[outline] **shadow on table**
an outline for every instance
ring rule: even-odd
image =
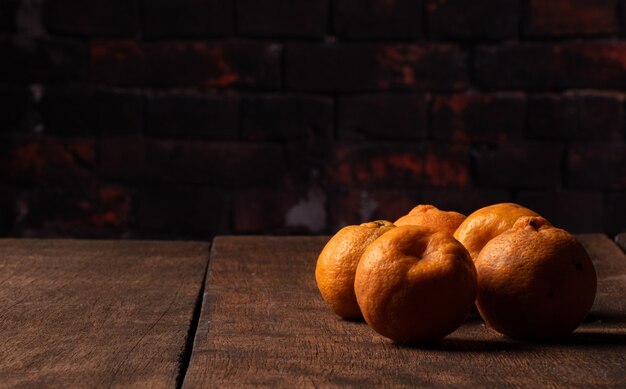
[[[494,332],[485,327],[479,315],[470,315],[464,324],[476,328],[479,324],[486,332],[473,332],[476,337],[465,337],[461,335],[447,337],[433,344],[396,344],[397,347],[422,349],[424,350],[458,352],[515,352],[536,351],[555,348],[609,348],[626,346],[626,315],[619,313],[591,312],[580,327],[572,334],[564,338],[549,340],[540,340],[536,341],[515,339]]]
[[[503,335],[498,339],[445,338],[436,343],[430,344],[396,344],[397,347],[404,348],[411,348],[435,351],[462,352],[511,352],[515,353],[532,351],[536,352],[542,349],[561,348],[604,348],[621,347],[626,346],[626,332],[620,329],[620,332],[608,332],[592,331],[576,332],[565,338],[552,341],[528,341],[509,338]]]
[[[571,346],[575,348],[582,347],[591,347],[595,348],[602,347],[615,347],[626,346],[626,330],[620,329],[613,332],[608,329],[608,332],[592,331],[586,331],[576,332],[563,341],[552,343],[553,344],[564,346]]]
[[[621,323],[626,325],[626,315],[622,313],[617,312],[597,312],[593,311],[588,314],[583,323],[586,324],[616,324]]]

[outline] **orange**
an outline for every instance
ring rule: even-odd
[[[468,216],[458,228],[454,234],[454,237],[463,244],[474,260],[481,250],[487,242],[512,227],[519,217],[526,216],[540,216],[531,210],[520,205],[512,203],[499,203],[479,209]]]
[[[324,247],[318,258],[315,273],[318,288],[327,305],[338,315],[346,319],[361,319],[362,315],[356,300],[354,289],[354,279],[357,266],[362,254],[370,243],[383,234],[395,227],[391,222],[380,220],[359,225],[346,226],[336,233]]]
[[[464,221],[466,217],[459,213],[451,211],[447,212],[439,209],[432,205],[418,205],[411,210],[407,215],[401,217],[394,223],[396,226],[409,225],[414,225],[428,227],[434,230],[446,232],[452,235],[463,221]]]
[[[412,342],[434,342],[444,337],[460,326],[474,305],[477,287],[476,271],[467,250],[449,234],[442,232],[436,232],[424,227],[406,225],[397,227],[386,233],[370,244],[363,254],[357,268],[354,287],[357,300],[366,321],[376,332],[399,343]]]
[[[592,307],[596,292],[596,271],[586,251],[574,237],[566,231],[552,226],[542,217],[521,217],[512,228],[488,242],[475,260],[478,277],[478,294],[476,304],[481,315],[489,326],[501,333],[513,337],[527,339],[544,339],[557,338],[568,335],[577,328]]]

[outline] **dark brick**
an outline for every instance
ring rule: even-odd
[[[289,233],[318,233],[327,232],[326,195],[322,190],[315,188],[305,191],[249,190],[239,193],[236,198],[234,210],[235,232],[240,233],[284,234]]]
[[[531,142],[517,142],[502,144],[493,149],[474,150],[473,158],[478,184],[483,187],[500,188],[553,188],[559,186],[561,151],[561,146],[554,144]]]
[[[579,233],[602,232],[604,225],[604,201],[602,193],[578,192],[523,192],[518,195],[517,202],[535,211],[550,221],[554,226],[565,229],[573,233]]]
[[[529,11],[528,23],[525,29],[526,34],[533,36],[577,36],[590,35],[613,34],[618,32],[619,27],[617,19],[617,0],[554,0],[550,1],[534,0],[527,0]]]
[[[208,240],[212,235],[230,233],[230,213],[231,207],[229,195],[225,192],[217,190],[193,186],[194,187],[150,187],[139,190],[137,201],[137,226],[140,236],[154,238],[192,238]]]
[[[493,204],[512,201],[508,191],[496,190],[475,189],[455,191],[436,189],[423,190],[420,197],[423,204],[432,204],[440,209],[459,212],[465,215],[468,215],[480,208]]]
[[[84,188],[42,188],[24,194],[19,201],[23,210],[16,225],[19,234],[24,236],[55,237],[122,237],[127,230],[130,217],[131,198],[126,189],[117,186],[103,185],[97,185]]]
[[[418,38],[422,36],[423,23],[423,0],[336,0],[333,19],[335,34],[341,38],[356,39],[381,38]]]
[[[286,83],[289,88],[310,91],[339,91],[402,90],[454,90],[466,87],[468,82],[465,65],[467,55],[456,46],[444,45],[426,45],[404,44],[400,45],[332,44],[295,44],[287,46],[286,55]]]
[[[330,195],[329,200],[329,212],[331,231],[332,233],[347,225],[358,224],[375,220],[388,220],[393,222],[410,211],[414,207],[420,203],[420,195],[416,190],[390,189],[387,190],[383,189],[361,190],[348,189],[348,190],[336,192]]]
[[[280,82],[280,51],[278,46],[260,42],[169,42],[141,43],[133,41],[98,41],[91,44],[91,78],[93,82],[124,86],[148,86],[165,87],[170,86],[223,87],[243,87],[276,88]]]
[[[439,90],[453,90],[464,89],[468,83],[466,64],[467,58],[466,53],[456,46],[440,44],[432,44],[428,45],[386,45],[379,48],[377,53],[378,75],[378,85],[380,89]]]
[[[286,224],[285,220],[288,209],[298,201],[299,193],[287,193],[283,191],[261,190],[249,190],[237,194],[234,205],[234,231],[238,233],[268,233],[275,232],[280,229],[284,229]]]
[[[428,31],[430,38],[441,39],[486,39],[491,40],[516,38],[518,34],[520,21],[520,2],[516,0],[485,0],[470,2],[463,0],[426,0],[426,6],[428,21]]]
[[[56,134],[74,136],[84,136],[106,134],[139,134],[142,128],[143,112],[142,97],[137,94],[125,92],[77,87],[53,87],[45,90],[41,104],[42,114],[45,130]]]
[[[286,47],[285,60],[286,84],[287,88],[315,91],[327,91],[360,89],[371,89],[376,87],[376,58],[375,49],[370,46],[346,47],[336,44],[293,44]],[[358,68],[353,66],[360,63]]]
[[[145,140],[139,137],[127,138],[121,138],[105,137],[99,143],[97,173],[105,178],[123,181],[130,183],[135,183],[145,181],[149,181],[146,151],[148,147],[146,144],[149,140]],[[159,168],[154,167],[155,170]]]
[[[64,81],[73,80],[79,76],[86,59],[86,51],[83,45],[75,41],[56,39],[33,39],[22,37],[0,37],[0,80],[12,83],[20,82],[27,83]]]
[[[427,143],[398,144],[394,143],[369,143],[358,145],[345,145],[337,147],[334,151],[334,158],[330,158],[326,165],[326,178],[335,185],[358,186],[380,186],[410,188],[427,186],[440,187],[463,187],[467,185],[469,180],[469,159],[467,147],[459,145],[443,145]]]
[[[0,133],[5,132],[31,132],[35,127],[37,123],[37,108],[31,92],[27,87],[16,87],[0,86],[0,114]]]
[[[10,143],[8,154],[8,177],[16,182],[51,185],[59,185],[67,187],[82,186],[88,184],[94,179],[93,168],[96,159],[94,142],[90,140],[70,140],[66,141],[55,138],[45,138],[43,139],[14,141]]]
[[[623,99],[619,96],[585,93],[576,93],[564,95],[541,95],[530,98],[528,108],[528,133],[530,137],[541,139],[583,140],[616,140],[621,138],[624,121]]]
[[[2,0],[0,3],[0,33],[12,33],[16,31],[16,19],[17,13],[19,6],[19,0]]]
[[[427,97],[422,95],[366,95],[342,97],[339,101],[338,132],[340,139],[356,140],[381,139],[393,140],[398,139],[421,139],[427,137],[428,127],[428,111],[429,107]]]
[[[237,5],[238,32],[245,35],[268,36],[307,37],[322,37],[327,33],[328,11],[329,5],[327,0],[267,0],[263,1],[253,0],[238,0]]]
[[[626,193],[620,192],[622,193],[611,193],[607,195],[606,209],[605,214],[605,232],[612,236],[626,231]]]
[[[592,144],[576,144],[571,146],[568,155],[568,183],[570,187],[583,190],[602,189],[626,189],[626,144],[622,143],[594,143]]]
[[[474,70],[476,81],[480,86],[491,89],[523,89],[528,88],[532,89],[558,87],[559,81],[554,77],[557,66],[556,55],[549,45],[532,44],[510,45],[477,47],[474,57]]]
[[[328,163],[334,159],[334,142],[330,142],[317,140],[297,140],[283,143],[287,168],[283,181],[284,185],[290,188],[296,188],[307,187],[314,183],[318,183],[325,170]]]
[[[166,141],[136,138],[127,139],[119,138],[102,139],[100,146],[99,171],[105,177],[124,181],[137,182],[191,184],[214,184],[224,186],[243,186],[253,184],[274,184],[280,181],[285,173],[284,157],[280,146],[271,144],[245,144],[230,142]]]
[[[509,139],[516,139],[521,138],[524,129],[525,99],[522,95],[513,94],[481,95],[469,94],[471,95],[453,95],[436,97],[433,106],[433,116],[432,120],[433,134],[434,138],[465,142],[484,141],[503,142]]]
[[[144,35],[149,38],[193,37],[214,36],[221,36],[231,34],[234,28],[234,1],[230,0],[179,0],[175,1],[165,0],[143,0],[144,22]]]
[[[554,49],[561,54],[557,57],[560,61],[558,68],[566,70],[562,83],[563,87],[599,88],[614,89],[626,87],[626,48],[626,42],[602,42],[598,43],[580,43],[564,44]]]
[[[145,134],[158,137],[179,138],[222,139],[237,139],[239,134],[239,99],[232,96],[218,96],[194,94],[178,94],[157,95],[150,97],[147,101]]]
[[[476,51],[474,65],[477,85],[490,89],[520,89],[543,90],[573,88],[617,89],[626,87],[626,44],[622,42],[577,42],[551,45],[543,44],[518,44],[502,46],[479,47]]]
[[[243,138],[250,140],[260,140],[315,139],[323,140],[332,137],[334,115],[332,98],[298,95],[294,96],[286,95],[275,95],[273,96],[258,96],[245,98],[242,102],[242,122]]]
[[[51,33],[92,36],[133,37],[139,32],[139,10],[138,0],[93,0],[89,1],[75,0],[45,0],[43,10],[43,20],[46,27]]]

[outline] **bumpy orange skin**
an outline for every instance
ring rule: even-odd
[[[434,232],[427,228],[407,225],[396,227],[370,244],[362,256],[356,272],[355,289],[357,300],[366,321],[376,332],[399,343],[425,343],[434,342],[446,336],[460,326],[467,316],[474,304],[477,287],[476,271],[472,261],[464,247],[449,234],[442,232]]]
[[[454,234],[454,237],[463,244],[470,254],[473,260],[476,258],[484,246],[492,239],[512,227],[518,218],[525,216],[539,216],[536,212],[515,203],[499,203],[479,209],[472,213],[463,221]]]
[[[431,228],[436,231],[448,232],[452,236],[459,226],[465,220],[466,216],[456,212],[439,210],[439,209],[432,205],[418,205],[411,210],[407,215],[401,217],[394,223],[396,226],[409,225],[413,225]]]
[[[574,237],[566,231],[552,226],[542,217],[523,217],[518,220],[512,228],[493,239],[486,245],[475,260],[478,276],[478,295],[476,303],[478,310],[488,325],[497,331],[510,337],[535,340],[553,339],[567,336],[579,326],[591,308],[595,299],[597,282],[595,269],[586,251]]]
[[[377,238],[395,227],[390,221],[377,221],[357,225],[353,225],[345,227],[335,234],[325,246],[319,256],[316,266],[315,274],[318,287],[323,298],[328,306],[338,315],[344,318],[354,320],[363,318],[354,293],[354,281],[356,269],[362,254],[370,243]]]

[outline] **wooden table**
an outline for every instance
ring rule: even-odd
[[[315,260],[328,237],[219,237],[210,243],[48,240],[0,240],[0,387],[335,387],[385,387],[448,386],[487,387],[509,385],[534,386],[626,387],[626,257],[618,245],[602,234],[577,236],[593,258],[599,277],[598,292],[594,308],[583,325],[566,342],[549,344],[514,341],[488,330],[477,316],[470,317],[465,324],[434,347],[400,347],[374,333],[363,323],[342,321],[324,306],[314,281]],[[616,241],[626,242],[626,234]]]

